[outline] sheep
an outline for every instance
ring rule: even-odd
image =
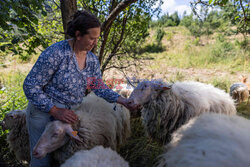
[[[250,151],[250,121],[244,118],[236,115],[228,116],[223,114],[211,113],[205,113],[200,116],[194,118],[184,125],[174,133],[171,142],[165,146],[165,153],[159,156],[158,162],[156,165],[159,167],[211,167],[215,166],[224,167],[249,167],[250,163],[250,157],[249,159]]]
[[[129,167],[128,162],[127,162],[118,154],[114,151],[109,148],[105,148],[102,146],[97,146],[89,150],[82,150],[77,152],[63,164],[62,163],[61,167],[72,167],[72,165],[75,167]]]
[[[153,80],[151,81],[146,81],[139,83],[130,96],[129,101],[142,106],[141,115],[143,122],[145,128],[147,132],[147,135],[163,144],[169,141],[171,135],[174,131],[193,117],[198,115],[204,112],[210,112],[223,113],[229,115],[236,114],[236,109],[234,103],[232,99],[228,94],[221,90],[210,85],[192,81],[177,82],[173,84],[166,84],[159,80]]]
[[[235,83],[231,85],[230,88],[230,95],[236,102],[238,104],[244,101],[249,98],[249,91],[247,85],[246,85],[243,83]]]
[[[23,110],[15,110],[6,114],[1,124],[2,124],[2,129],[5,130],[9,129],[9,133],[7,135],[7,142],[10,150],[13,151],[17,159],[18,160],[22,162],[29,162],[30,160],[30,150],[28,146],[29,146],[29,139],[28,132],[26,126],[25,111]]]
[[[90,149],[97,145],[102,145],[105,147],[110,147],[114,150],[119,149],[119,146],[124,143],[126,139],[130,133],[130,115],[128,110],[124,107],[116,104],[115,106],[98,97],[91,92],[84,100],[82,104],[77,108],[73,109],[78,116],[79,120],[75,128],[78,132],[77,136],[70,125],[57,120],[49,123],[46,127],[45,130],[40,138],[33,151],[37,158],[42,158],[48,153],[53,152],[53,158],[61,164],[67,159],[75,152],[79,150],[83,150]],[[69,140],[69,136],[77,140]]]

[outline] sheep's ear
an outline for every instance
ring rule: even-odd
[[[171,89],[171,86],[169,85],[158,85],[157,89],[161,91],[162,90],[167,90]]]
[[[77,134],[78,132],[73,130],[70,124],[68,124],[65,126],[66,134],[67,134],[76,140],[82,143],[83,143],[83,142]]]
[[[161,88],[163,90],[168,90],[172,88],[170,86],[162,85]]]

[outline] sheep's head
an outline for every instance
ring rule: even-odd
[[[1,123],[2,129],[4,130],[8,129],[12,129],[19,119],[20,120],[25,120],[25,111],[21,110],[14,110],[12,111],[7,113],[4,118],[2,122]]]
[[[45,129],[38,142],[34,148],[33,151],[33,155],[37,158],[39,159],[45,157],[47,153],[54,151],[62,146],[67,142],[69,138],[66,136],[68,135],[81,142],[82,142],[78,135],[73,130],[70,124],[64,123],[60,121],[55,121],[48,123],[48,124]]]
[[[166,90],[171,88],[171,86],[167,85],[160,81],[156,80],[151,80],[153,81],[144,81],[138,84],[138,86],[134,89],[129,98],[130,101],[133,102],[138,105],[142,105],[148,102],[152,99],[155,99],[162,90]]]

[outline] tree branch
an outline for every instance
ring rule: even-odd
[[[102,66],[102,71],[101,69],[102,73],[103,73],[107,65],[112,58],[112,57],[116,55],[115,53],[117,52],[119,46],[123,39],[124,33],[126,28],[127,16],[129,15],[124,16],[124,17],[122,25],[123,29],[122,27],[122,31],[119,39],[115,45],[113,50],[112,52],[106,60],[104,64]]]
[[[119,16],[119,13],[131,4],[137,1],[138,0],[125,0],[121,2],[116,6],[116,7],[110,14],[104,22],[103,22],[102,26],[101,30],[102,28],[102,32],[103,31],[112,24],[112,23],[116,17],[118,14]]]
[[[243,11],[244,19],[246,26],[247,24],[246,21],[247,23],[247,18],[244,7],[242,3],[242,0],[240,0],[240,5]]]

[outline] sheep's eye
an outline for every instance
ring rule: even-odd
[[[55,133],[51,136],[53,137],[57,137],[59,134],[60,133]]]

